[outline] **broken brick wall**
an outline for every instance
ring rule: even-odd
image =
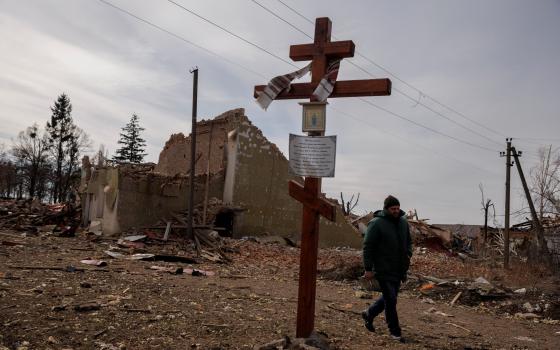
[[[244,109],[235,109],[226,112],[213,119],[207,120],[203,120],[197,123],[196,138],[196,152],[195,175],[206,174],[209,165],[209,173],[212,174],[225,170],[225,148],[227,141],[228,133],[236,128],[239,123],[248,118],[244,116]],[[190,171],[191,139],[191,135],[185,136],[181,133],[172,135],[165,145],[159,156],[159,160],[156,166],[155,171],[162,174],[173,176],[180,173],[185,174]]]
[[[128,164],[118,166],[95,169],[85,191],[84,209],[88,211],[85,222],[100,221],[103,229],[103,233],[109,235],[116,234],[130,229],[149,226],[162,219],[170,219],[171,213],[186,210],[188,206],[188,198],[190,181],[188,176],[176,176],[172,177],[152,172],[135,173]],[[224,171],[209,176],[209,198],[222,196],[223,191]],[[195,178],[195,203],[203,202],[205,191],[206,175],[200,175]]]
[[[209,168],[209,189],[208,198],[217,198],[238,209],[236,213],[233,233],[235,237],[250,235],[278,235],[295,238],[300,236],[302,209],[301,204],[289,196],[287,184],[290,179],[303,180],[288,173],[288,161],[277,147],[266,139],[258,128],[252,124],[244,113],[244,109],[234,109],[210,120],[203,120],[197,124],[197,159],[195,171],[195,204],[203,203],[205,194],[206,173]],[[133,227],[140,227],[152,224],[176,211],[187,209],[188,181],[188,170],[190,166],[190,147],[191,137],[186,137],[182,134],[174,134],[167,142],[159,157],[159,163],[150,172],[132,171],[125,166],[120,166],[110,171],[112,175],[106,178],[95,187],[95,200],[90,203],[94,206],[102,206],[96,214],[104,217],[103,230],[107,234],[117,233]],[[344,218],[339,208],[335,224],[321,218],[320,246],[361,246],[361,236]]]
[[[151,225],[162,219],[170,219],[173,212],[184,211],[188,209],[188,201],[190,178],[185,176],[171,178],[157,173],[151,173],[135,178],[120,173],[117,207],[118,205],[118,219],[121,232],[134,226],[135,228]],[[223,192],[223,172],[210,175],[209,184],[209,198],[215,197],[220,198]],[[204,200],[206,175],[200,175],[195,177],[194,203],[200,203]]]

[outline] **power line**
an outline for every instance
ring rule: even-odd
[[[276,0],[286,7],[299,16],[305,20],[309,23],[313,25],[314,25],[314,22],[310,19],[299,12],[293,8],[288,5],[284,2],[280,0]]]
[[[253,0],[250,0],[254,3],[263,9],[282,21],[290,26],[297,31],[301,33],[312,40],[314,39],[304,31],[297,27],[274,12],[257,1]]]
[[[491,142],[498,145],[502,145],[500,143],[480,133],[475,130],[456,121],[450,118],[438,111],[417,100],[403,91],[397,88],[393,87],[393,89],[405,97],[414,102],[420,105],[442,118],[470,132]],[[356,67],[374,78],[374,74],[365,69],[354,62],[348,61],[352,65]]]
[[[429,127],[389,110],[363,98],[358,98],[365,103],[385,112],[394,116],[400,119],[404,120],[417,126],[430,131],[439,135],[452,139],[456,141],[473,147],[492,152],[499,152],[499,151],[482,146],[478,145],[462,139],[453,136],[442,132],[436,129]]]
[[[226,57],[208,49],[189,40],[160,26],[151,22],[132,13],[105,0],[97,0],[102,3],[113,8],[150,26],[157,29],[178,39],[209,54],[222,59],[228,63],[243,69],[260,77],[267,79],[267,77],[262,74],[255,71],[236,62],[231,60]]]
[[[448,137],[454,140],[474,147],[493,152],[497,152],[495,150],[469,142],[447,134],[409,119],[380,106],[369,102],[362,98],[359,98],[363,101],[394,116],[418,126],[443,136]],[[476,131],[461,124],[437,111],[434,110],[423,104],[419,103],[429,110],[435,113],[439,116],[471,132],[501,146],[501,144],[481,134]],[[283,22],[288,24],[311,39],[313,38],[300,29],[255,0],[251,0],[251,1],[283,21]],[[349,63],[357,67],[369,75],[373,76],[373,74],[355,63],[350,61]],[[395,89],[406,97],[414,101],[414,98],[399,90]]]
[[[235,65],[251,72],[259,76],[264,77],[262,74],[251,70],[207,49],[188,40],[178,35],[155,24],[119,7],[110,3],[105,0],[97,0],[103,3],[138,20],[170,35],[193,46]],[[421,124],[393,112],[389,110],[374,104],[364,99],[361,99],[362,101],[399,118],[431,131],[440,135],[445,136],[460,142],[465,143],[471,146],[480,148],[494,152],[495,151],[468,142],[443,133],[429,127],[424,126]],[[438,153],[424,146],[418,145],[422,148],[429,150],[431,152]],[[451,159],[459,161],[453,157],[447,156]],[[478,168],[487,172],[491,172],[482,168]],[[348,113],[342,112],[345,114],[350,116]],[[464,163],[473,166],[471,164],[463,162]]]
[[[236,34],[228,29],[204,17],[195,12],[172,0],[167,0],[168,2],[189,13],[216,27],[227,33],[260,50],[285,63],[294,67],[299,68],[291,62],[277,55],[254,43],[248,40],[241,36]]]
[[[421,96],[425,96],[433,101],[437,104],[443,107],[476,125],[489,131],[497,135],[503,137],[507,137],[499,132],[490,128],[483,124],[473,119],[445,104],[432,97],[404,80],[383,66],[356,50],[357,55],[380,69],[393,77],[400,82],[421,94]],[[310,19],[281,0],[276,0],[300,17],[304,19],[309,23],[314,24],[314,22]]]
[[[493,152],[499,152],[483,146],[481,146],[475,144],[447,134],[409,119],[391,111],[387,109],[374,104],[361,98],[361,100],[369,104],[394,116],[420,127],[445,137],[447,137],[461,143],[477,148]],[[266,53],[295,67],[298,67],[293,64],[276,55],[256,44],[238,35],[224,27],[208,19],[185,7],[179,4],[172,0],[168,0],[168,1],[181,9],[190,13],[210,24],[243,41]],[[265,7],[261,5],[261,7]]]
[[[413,142],[409,139],[387,131],[380,131],[378,127],[365,120],[359,118],[351,114],[331,106],[333,110],[339,113],[347,116],[353,119],[363,123],[369,126],[380,133],[384,133],[388,135],[399,139],[405,142],[419,147],[431,153],[437,154],[441,157],[448,158],[455,161],[493,175],[500,176],[500,175],[494,172],[489,170],[472,164],[444,153],[435,150],[425,146],[419,143]]]

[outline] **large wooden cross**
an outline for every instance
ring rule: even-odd
[[[335,221],[336,215],[336,207],[332,203],[325,199],[321,192],[321,178],[306,177],[303,186],[293,180],[289,182],[289,194],[303,204],[303,212],[301,234],[301,246],[296,337],[308,337],[314,329],[314,323],[318,247],[319,237],[319,219],[320,215],[331,221]],[[348,57],[353,57],[355,46],[351,40],[330,42],[332,24],[329,18],[316,18],[314,44],[291,45],[290,50],[290,58],[295,61],[301,61],[312,60],[311,77],[311,83],[292,83],[290,90],[281,92],[275,99],[304,99],[309,98],[314,101],[312,94],[318,84],[327,72],[327,67],[331,61]],[[336,81],[331,97],[347,97],[391,95],[391,81],[387,79],[369,79],[363,80]],[[264,90],[265,85],[255,86],[254,92],[255,98]],[[324,133],[309,133],[309,136],[320,136]]]

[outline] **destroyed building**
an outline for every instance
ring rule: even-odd
[[[301,225],[302,205],[288,195],[288,181],[293,179],[303,184],[303,179],[289,174],[288,161],[276,145],[267,140],[260,129],[253,125],[242,109],[234,109],[208,120],[203,120],[197,123],[194,196],[196,205],[203,205],[213,198],[221,204],[214,221],[205,223],[225,228],[225,234],[236,238],[247,236],[274,235],[298,239]],[[104,234],[114,234],[135,228],[139,229],[169,218],[173,213],[186,210],[188,204],[191,137],[180,133],[171,135],[160,154],[156,165],[114,165],[98,166],[84,165],[82,184],[84,222],[100,222]],[[361,246],[361,234],[345,220],[341,209],[337,207],[337,222],[330,222],[321,218],[320,241],[321,246],[349,246],[357,248]]]

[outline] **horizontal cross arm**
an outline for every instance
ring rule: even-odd
[[[392,84],[390,79],[370,79],[366,80],[358,80],[336,81],[333,93],[328,97],[349,97],[372,96],[383,96],[391,94],[391,88]],[[290,90],[281,92],[275,99],[306,99],[311,97],[311,95],[316,87],[316,84],[308,83],[296,83],[291,85]],[[255,86],[254,93],[256,99],[266,86],[264,85],[258,85],[260,86]]]
[[[302,203],[305,206],[317,212],[322,216],[329,220],[334,222],[336,219],[336,206],[331,203],[325,199],[321,197],[317,197],[310,193],[306,191],[304,187],[295,181],[291,180],[289,183],[289,192],[290,196]]]
[[[345,41],[328,42],[322,49],[313,44],[291,45],[289,55],[292,60],[297,61],[305,61],[312,60],[315,55],[324,55],[330,58],[345,58],[354,56],[355,44],[350,39]]]

